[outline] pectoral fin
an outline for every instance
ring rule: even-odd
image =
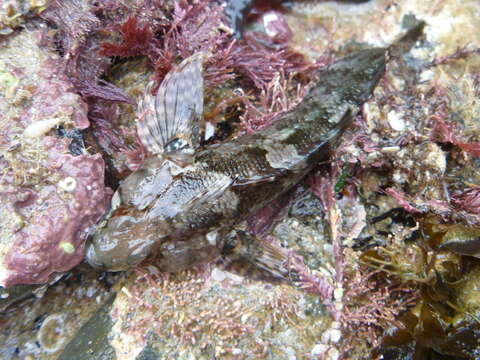
[[[158,154],[175,151],[186,147],[193,148],[197,147],[199,143],[199,131],[203,110],[203,87],[202,64],[207,54],[201,52],[193,55],[183,61],[166,75],[155,96],[151,94],[153,82],[147,86],[145,97],[139,102],[139,117],[137,125],[137,131],[142,144],[153,154]]]
[[[243,274],[251,278],[271,281],[273,279],[285,281],[296,281],[297,275],[289,269],[288,262],[288,252],[282,248],[274,245],[266,240],[260,238],[241,230],[232,230],[226,237],[226,241],[222,253],[223,257],[223,261],[228,270]]]
[[[198,207],[207,206],[216,203],[229,187],[233,184],[234,180],[223,174],[218,174],[215,178],[212,174],[211,178],[214,178],[214,181],[209,184],[208,187],[203,188],[195,194],[192,194],[188,201],[185,205],[185,210],[190,209],[193,207]]]

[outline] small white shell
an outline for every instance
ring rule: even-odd
[[[49,131],[64,121],[64,119],[60,118],[52,118],[50,119],[45,119],[34,122],[28,125],[24,131],[24,136],[32,138],[39,137],[45,135]]]
[[[58,182],[58,187],[67,192],[71,192],[75,189],[77,185],[77,181],[72,177],[66,177]]]

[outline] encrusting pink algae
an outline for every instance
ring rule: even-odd
[[[64,272],[77,265],[84,258],[84,244],[90,227],[95,224],[107,208],[111,192],[104,184],[104,172],[105,164],[100,154],[91,154],[85,149],[80,153],[72,154],[68,146],[73,140],[55,135],[55,124],[77,131],[89,127],[86,104],[73,90],[73,86],[66,75],[61,72],[62,64],[55,53],[38,47],[43,35],[41,30],[3,40],[3,51],[0,59],[2,75],[8,74],[13,79],[0,95],[0,108],[3,114],[0,120],[0,192],[1,196],[0,209],[0,285],[7,287],[17,284],[39,284],[47,282],[53,273]],[[14,57],[9,54],[23,52],[26,57]]]

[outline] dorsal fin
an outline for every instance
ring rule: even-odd
[[[144,98],[139,103],[139,117],[137,125],[137,131],[142,144],[153,154],[159,154],[187,147],[194,148],[199,145],[199,127],[203,111],[203,87],[202,64],[207,54],[202,51],[191,56],[183,61],[166,75],[155,96],[151,94],[153,82],[148,84]]]

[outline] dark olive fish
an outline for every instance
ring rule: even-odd
[[[200,148],[199,143],[199,127],[203,109],[203,93],[202,64],[206,54],[196,54],[185,60],[167,75],[155,96],[147,95],[140,105],[140,118],[137,129],[142,142],[152,155],[145,162],[142,167],[123,181],[114,195],[110,211],[87,246],[87,259],[90,264],[110,270],[122,270],[137,264],[150,255],[155,256],[155,263],[161,271],[173,272],[218,258],[222,252],[233,261],[239,258],[264,268],[281,277],[282,254],[249,234],[236,230],[235,226],[299,182],[318,162],[328,157],[329,151],[356,114],[359,108],[369,97],[384,72],[387,49],[374,48],[354,53],[318,70],[311,88],[298,106],[282,115],[273,125],[252,135],[245,135],[231,141]]]

